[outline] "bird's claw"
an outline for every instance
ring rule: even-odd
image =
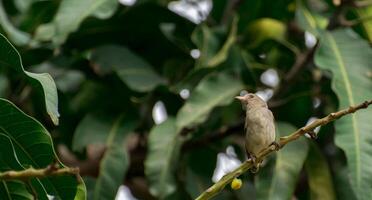
[[[255,155],[250,154],[249,157],[249,158],[251,161],[253,166],[250,168],[250,172],[253,173],[257,173],[259,169],[259,163],[257,163],[257,159]]]
[[[315,139],[313,140],[317,139],[317,134],[313,131],[309,131],[308,133],[311,139]]]

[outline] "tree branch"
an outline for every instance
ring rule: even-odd
[[[311,132],[317,127],[327,124],[344,116],[345,115],[353,113],[360,109],[367,108],[371,103],[372,105],[372,100],[370,100],[355,106],[351,106],[348,108],[328,115],[320,119],[316,120],[310,124],[301,128],[289,135],[284,137],[281,137],[279,141],[279,146],[282,148],[288,143],[297,139],[306,133]],[[233,179],[239,176],[245,172],[252,167],[252,161],[249,159],[233,171],[227,174],[220,180],[216,183],[203,192],[200,196],[195,199],[198,200],[206,200],[211,198],[216,195],[223,190],[226,185],[230,183]],[[269,146],[260,152],[256,159],[256,162],[260,162],[269,154],[275,151],[274,146]]]
[[[230,126],[225,126],[216,131],[206,135],[196,140],[190,140],[183,144],[182,149],[183,150],[188,150],[201,147],[205,147],[207,145],[212,142],[217,141],[224,138],[239,132],[244,126],[244,122],[243,120],[238,122],[237,123]]]
[[[20,180],[24,181],[28,180],[32,178],[42,178],[54,176],[71,175],[78,175],[79,173],[79,169],[77,168],[57,168],[53,165],[49,165],[48,167],[41,169],[37,169],[31,168],[19,171],[7,171],[0,173],[0,180]]]

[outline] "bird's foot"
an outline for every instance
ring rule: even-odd
[[[317,140],[317,135],[314,131],[310,131],[307,133],[310,137],[310,138],[315,140],[316,138]]]
[[[249,160],[250,159],[252,163],[252,167],[250,168],[250,172],[253,173],[257,173],[259,169],[259,164],[261,163],[257,162],[257,157],[254,155],[250,154],[249,156]]]
[[[281,148],[281,145],[277,142],[276,141],[272,142],[269,146],[271,147],[269,148],[273,148],[271,149],[277,151]]]
[[[249,169],[250,171],[250,172],[254,174],[258,172],[259,170],[259,166],[253,166]]]

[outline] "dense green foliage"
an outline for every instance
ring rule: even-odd
[[[0,171],[46,168],[52,164],[61,167],[80,167],[80,176],[68,175],[22,180],[0,180],[0,199],[47,199],[50,195],[62,200],[77,199],[114,200],[119,187],[124,184],[137,199],[194,199],[212,184],[216,166],[232,166],[246,159],[244,153],[244,113],[239,102],[233,99],[244,90],[265,96],[275,117],[278,137],[287,135],[307,123],[310,119],[319,118],[331,112],[372,99],[372,22],[372,6],[356,0],[285,0],[281,1],[263,0],[233,0],[193,1],[138,0],[133,6],[122,5],[116,0],[0,0]],[[368,108],[321,127],[316,140],[301,138],[267,159],[257,175],[248,173],[241,177],[244,186],[239,190],[224,189],[216,199],[347,199],[372,199],[372,109]],[[201,22],[197,23],[172,11],[177,6],[190,9]],[[211,11],[201,8],[210,5]]]

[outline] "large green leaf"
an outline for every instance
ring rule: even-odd
[[[129,120],[122,115],[115,118],[109,117],[106,115],[87,115],[79,125],[74,136],[73,147],[78,150],[80,150],[89,144],[104,144],[106,148],[104,155],[100,163],[100,168],[98,177],[94,188],[93,199],[102,200],[106,199],[108,200],[115,199],[116,193],[119,187],[122,183],[124,177],[129,165],[129,156],[126,151],[124,145],[125,138],[134,130],[136,124],[133,120]]]
[[[305,161],[308,150],[308,143],[304,137],[303,137],[287,145],[282,149],[276,153],[276,157],[275,162],[273,169],[262,169],[263,173],[260,172],[257,179],[257,183],[256,187],[257,191],[257,199],[279,199],[288,200],[292,199],[295,189],[298,177]],[[292,125],[285,123],[277,123],[278,136],[285,136],[297,130]]]
[[[329,168],[326,158],[322,154],[322,153],[315,143],[311,143],[309,153],[306,160],[305,164],[305,168],[308,175],[309,184],[310,192],[310,196],[312,200],[318,200],[323,199],[332,200],[336,199],[335,193],[333,185],[332,179]]]
[[[6,135],[14,146],[13,154],[15,154],[22,167],[44,168],[58,160],[53,148],[53,144],[50,136],[46,129],[38,122],[25,114],[10,102],[0,98],[0,134]],[[62,199],[75,199],[75,195],[81,197],[80,199],[85,199],[84,183],[78,181],[76,176],[72,175],[64,175],[66,176],[52,177],[41,179],[34,179],[31,184],[35,191],[40,195],[40,199],[47,199],[46,194],[52,195]],[[5,149],[7,146],[1,146],[1,151],[8,151],[12,149]],[[61,167],[64,166],[60,163]]]
[[[148,152],[147,157],[145,161],[145,174],[149,182],[150,191],[153,195],[163,199],[169,195],[176,191],[175,169],[176,169],[179,153],[181,145],[184,140],[178,133],[178,130],[176,126],[176,122],[174,118],[170,118],[161,124],[156,126],[151,130],[148,141]]]
[[[22,65],[21,57],[18,52],[8,40],[4,36],[0,34],[0,67],[5,67],[14,70],[19,73],[26,75],[33,84],[36,87],[44,94],[46,110],[55,125],[58,125],[59,121],[58,102],[57,89],[52,77],[49,74],[45,73],[38,74],[25,71]]]
[[[29,43],[31,39],[30,35],[27,33],[19,30],[9,21],[8,16],[7,16],[3,5],[3,1],[0,1],[0,23],[1,27],[10,39],[14,44],[19,45],[25,45]]]
[[[346,166],[339,166],[334,169],[333,180],[337,197],[337,199],[344,200],[357,200],[357,198],[354,191],[353,190],[350,181],[349,171]]]
[[[219,106],[226,105],[233,101],[235,95],[236,96],[243,87],[240,81],[236,78],[229,75],[225,73],[221,73],[208,76],[201,80],[197,86],[192,93],[190,97],[179,111],[177,115],[177,127],[182,128],[187,126],[191,126],[196,124],[201,123],[206,120],[210,112],[214,107]]]
[[[15,150],[8,136],[7,136],[2,133],[0,133],[0,144],[1,148],[0,155],[0,171],[17,170],[22,170],[24,169],[20,164],[14,154]],[[29,191],[28,192],[27,187],[25,183],[21,181],[17,180],[14,180],[10,181],[0,181],[0,195],[1,199],[33,199],[33,197]]]
[[[367,72],[371,69],[372,63],[372,50],[366,41],[363,40],[349,29],[342,29],[332,32],[324,32],[321,36],[321,46],[316,50],[315,61],[317,66],[322,69],[331,71],[333,75],[332,80],[332,88],[337,95],[340,103],[339,108],[344,108],[368,100],[372,99],[372,80],[368,77]],[[351,181],[354,191],[359,199],[372,199],[372,191],[372,171],[370,166],[372,165],[372,146],[370,142],[372,139],[372,125],[370,121],[372,114],[372,109],[367,109],[352,115],[349,115],[340,119],[335,122],[336,133],[335,138],[336,145],[340,147],[345,151],[350,172]]]
[[[105,143],[108,137],[108,134],[112,126],[114,121],[114,117],[105,115],[103,114],[87,114],[82,120],[77,127],[75,131],[72,145],[73,150],[82,152],[89,144],[100,144]]]
[[[127,84],[129,88],[142,92],[149,91],[155,88],[157,85],[165,83],[165,82],[153,69],[151,65],[128,49],[120,46],[111,45],[109,46],[103,46],[98,48],[93,51],[91,60],[102,73],[107,73],[113,70],[117,73],[121,80]]]
[[[36,33],[35,39],[44,41],[48,41],[53,40],[54,43],[58,45],[62,44],[65,41],[69,34],[77,30],[83,20],[92,15],[102,18],[106,18],[111,16],[115,10],[117,6],[118,2],[117,0],[78,0],[80,1],[72,0],[63,0],[52,22],[39,27]]]
[[[297,0],[296,3],[297,8],[296,9],[296,20],[299,26],[304,30],[308,31],[314,35],[319,37],[320,32],[325,29],[328,23],[328,20],[324,17],[315,13],[311,12],[306,6],[304,0]]]

